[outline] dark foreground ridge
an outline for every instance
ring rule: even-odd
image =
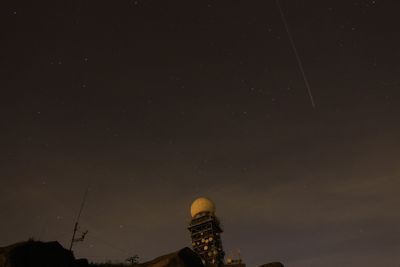
[[[203,264],[201,259],[194,251],[187,247],[179,250],[179,251],[158,257],[155,259],[145,263],[139,265],[138,267],[205,267]],[[270,263],[259,266],[261,267],[284,267],[283,263],[276,262],[272,262],[274,263]],[[246,266],[244,265],[227,264],[222,267]]]
[[[81,267],[96,266],[96,264],[90,264],[89,266],[87,259],[75,259],[73,253],[62,246],[56,241],[49,242],[45,242],[29,240],[29,241],[17,243],[6,247],[0,247],[0,267]],[[194,251],[187,247],[186,247],[175,252],[161,256],[147,262],[135,265],[135,267],[205,267],[203,264],[201,259]],[[285,267],[280,263],[275,262],[259,266],[262,267]],[[234,267],[234,265],[226,265],[223,267]],[[132,265],[124,265],[128,267]]]
[[[89,265],[86,259],[82,259],[76,260],[72,252],[66,249],[56,241],[49,242],[45,242],[29,240],[25,242],[21,242],[5,247],[0,248],[0,267],[85,267]]]
[[[262,267],[284,267],[284,265],[282,263],[278,262],[274,262],[266,264],[259,266]]]
[[[179,251],[158,257],[148,262],[143,263],[138,265],[141,267],[204,267],[204,266],[199,256],[189,248],[185,247]]]

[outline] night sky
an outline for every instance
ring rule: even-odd
[[[92,0],[36,1],[2,0],[0,6],[0,148],[0,247],[32,237],[43,240],[57,240],[67,247],[72,234],[73,226],[86,186],[90,188],[80,223],[82,230],[90,230],[85,240],[74,247],[75,255],[95,261],[122,261],[136,253],[145,261],[191,244],[188,229],[190,203],[198,196],[206,196],[214,200],[225,231],[222,237],[227,256],[240,249],[244,260],[251,267],[274,261],[281,261],[288,267],[309,267],[400,266],[400,39],[400,2],[393,0],[281,1],[282,6],[314,96],[316,107],[312,107],[304,82],[275,1],[192,0],[188,1],[122,0],[114,1]]]

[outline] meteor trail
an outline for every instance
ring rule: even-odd
[[[284,25],[289,39],[299,67],[305,84],[308,92],[312,107],[315,109],[315,104],[310,85],[307,78],[301,59],[298,52],[293,38],[290,32],[289,27],[282,8],[279,0],[276,0],[276,4],[278,8]]]

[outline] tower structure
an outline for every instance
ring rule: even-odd
[[[222,247],[222,243],[220,235],[223,231],[219,221],[215,214],[215,206],[213,202],[206,198],[202,197],[197,199],[192,203],[190,211],[192,219],[191,220],[188,228],[191,234],[192,244],[193,249],[202,259],[204,264],[210,266],[220,267],[224,265],[224,258],[225,254]]]

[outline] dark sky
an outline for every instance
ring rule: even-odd
[[[239,248],[246,263],[251,267],[278,260],[290,267],[400,266],[400,33],[399,2],[394,0],[281,1],[285,14],[311,86],[316,105],[313,109],[275,2],[271,0],[254,1],[198,0],[175,1],[129,0],[34,1],[2,0],[0,6],[0,116],[1,120],[0,143],[0,246],[33,237],[44,240],[58,240],[67,247],[85,187],[91,186],[81,222],[82,230],[89,229],[86,241],[75,246],[76,255],[96,261],[121,260],[137,253],[143,261],[190,245],[190,236],[186,228],[190,218],[189,206],[197,196],[208,196],[216,202],[218,215],[224,226],[223,243],[228,256]]]

